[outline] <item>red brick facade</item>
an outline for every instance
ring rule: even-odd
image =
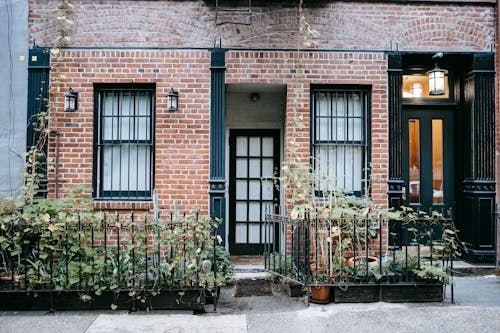
[[[223,47],[238,48],[279,48],[296,49],[298,16],[297,1],[253,1],[251,25],[227,24],[214,24],[228,22],[251,22],[245,13],[245,9],[229,17],[221,11],[216,22],[214,1],[102,1],[76,0],[71,18],[75,23],[71,33],[71,46],[88,47],[198,47],[205,48],[214,46],[214,38],[222,37]],[[362,2],[323,1],[312,7],[306,0],[304,14],[307,22],[320,33],[317,43],[320,49],[336,49],[389,50],[398,46],[400,50],[417,51],[489,51],[495,42],[495,1],[487,1],[477,4],[477,1],[444,4],[437,1],[403,2],[396,1]],[[52,45],[56,32],[55,22],[59,0],[30,0],[30,35],[40,45]],[[222,5],[232,1],[219,1]]]
[[[208,212],[207,191],[209,135],[209,52],[183,50],[177,51],[127,50],[63,50],[62,55],[65,59],[57,65],[60,69],[62,78],[61,91],[65,91],[70,87],[79,92],[79,111],[74,113],[64,113],[62,93],[55,101],[51,110],[51,127],[59,130],[59,181],[62,188],[83,185],[88,188],[92,188],[92,179],[94,99],[94,83],[156,83],[155,159],[155,187],[159,190],[160,206],[171,205],[177,199],[181,210],[200,206],[204,212]],[[180,112],[174,113],[166,111],[166,96],[172,86],[182,92],[182,97],[179,102]],[[131,208],[129,203],[97,203],[98,208]],[[49,193],[54,193],[54,176],[51,172]],[[135,207],[151,208],[153,206],[142,203],[136,203]],[[51,145],[51,157],[55,158],[54,145]]]
[[[227,84],[286,84],[285,131],[285,151],[293,140],[300,145],[299,152],[306,161],[310,154],[310,85],[365,85],[371,88],[371,137],[368,141],[371,147],[372,199],[379,204],[387,206],[389,147],[387,51],[420,52],[491,52],[496,47],[496,10],[494,1],[456,3],[432,1],[409,2],[391,1],[368,2],[348,1],[325,1],[313,6],[305,4],[304,16],[311,28],[319,31],[319,37],[311,39],[313,46],[298,53],[299,27],[297,6],[286,1],[254,1],[251,17],[243,11],[216,15],[215,1],[91,1],[77,0],[69,17],[74,23],[71,29],[69,47],[61,51],[63,60],[56,65],[62,76],[50,108],[50,127],[59,131],[59,184],[61,189],[80,184],[92,188],[94,83],[152,83],[156,84],[154,188],[158,189],[160,206],[171,210],[176,202],[180,211],[199,206],[205,214],[209,210],[210,144],[210,51],[216,39],[227,50],[225,79]],[[51,46],[56,35],[57,0],[30,0],[29,23],[30,36],[38,45]],[[63,95],[70,87],[79,92],[79,111],[71,114],[63,112]],[[150,209],[151,203],[124,202],[96,202],[96,208],[115,209]],[[172,86],[180,92],[179,112],[167,113],[166,95]],[[49,194],[54,196],[55,176],[53,170],[49,176]],[[50,156],[55,158],[55,138],[50,142]],[[234,21],[251,23],[247,25],[229,23]]]

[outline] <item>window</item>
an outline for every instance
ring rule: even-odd
[[[154,87],[148,85],[106,86],[96,85],[95,90],[95,143],[94,168],[95,172],[94,181],[94,194],[95,198],[116,199],[151,199],[152,177],[153,145]]]
[[[402,93],[402,97],[406,99],[424,99],[422,100],[429,99],[433,100],[440,99],[449,99],[448,75],[444,76],[443,82],[444,86],[444,94],[440,95],[431,95],[429,88],[429,80],[428,75],[421,74],[403,75]]]
[[[368,126],[367,120],[369,100],[369,92],[365,89],[312,89],[312,117],[313,121],[312,140],[314,170],[319,179],[317,187],[318,192],[337,190],[342,190],[347,193],[359,196],[365,193],[364,185],[367,178],[368,150],[367,146]]]

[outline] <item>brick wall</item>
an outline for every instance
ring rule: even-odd
[[[371,149],[372,175],[374,179],[372,186],[372,196],[375,203],[386,205],[388,154],[387,84],[387,62],[383,53],[375,53],[361,52],[357,53],[345,52],[302,52],[299,59],[296,52],[282,51],[235,51],[229,51],[226,57],[226,83],[230,84],[241,83],[248,83],[287,84],[286,121],[286,148],[288,152],[292,141],[298,145],[297,152],[305,162],[309,162],[310,152],[310,86],[316,84],[328,84],[365,85],[371,87],[372,94],[371,115],[371,126],[372,130]]]
[[[207,180],[209,173],[209,91],[210,84],[209,65],[209,51],[167,51],[129,50],[125,51],[103,50],[63,50],[61,54],[65,60],[56,65],[60,71],[61,83],[53,86],[61,91],[55,94],[50,111],[50,127],[59,131],[59,182],[63,188],[81,185],[92,188],[92,178],[94,99],[93,83],[156,83],[155,162],[155,187],[159,190],[160,206],[172,210],[174,201],[178,200],[180,212],[199,206],[204,213],[208,212]],[[64,113],[63,93],[68,91],[70,87],[79,93],[79,107],[76,113]],[[179,91],[179,110],[175,112],[167,112],[167,94],[172,86]],[[115,203],[99,203],[98,207],[113,209],[132,208],[131,204]],[[54,194],[55,176],[53,169],[49,175],[50,193]],[[50,144],[50,157],[55,158],[55,136]],[[149,204],[136,203],[135,208],[150,208]]]
[[[222,38],[223,47],[258,48],[296,48],[298,26],[296,2],[278,1],[253,1],[251,21],[244,10],[228,16],[220,11],[216,21],[214,2],[196,1],[126,1],[120,0],[100,1],[78,0],[73,2],[74,10],[70,17],[74,22],[70,45],[75,46],[182,47],[212,47],[215,39]],[[403,4],[386,2],[331,1],[321,3],[313,7],[306,2],[304,14],[311,27],[319,31],[318,48],[327,49],[340,49],[389,50],[397,47],[402,50],[451,51],[489,51],[495,40],[495,4],[477,4],[463,5],[429,2]],[[31,41],[35,38],[38,45],[51,45],[56,35],[55,25],[58,0],[30,0],[29,28]],[[234,24],[219,24],[225,22],[252,22],[248,25]]]
[[[216,20],[214,7],[203,1],[96,1],[74,0],[74,10],[69,19],[74,21],[69,46],[77,48],[62,50],[63,62],[58,66],[64,76],[51,108],[51,127],[60,131],[59,181],[63,188],[79,184],[92,187],[93,83],[156,83],[155,187],[159,190],[160,206],[170,211],[177,200],[180,212],[199,206],[205,214],[208,210],[210,78],[208,48],[213,46],[215,38],[222,38],[222,47],[233,48],[226,55],[227,70],[226,83],[264,83],[287,84],[286,117],[286,149],[292,140],[299,145],[299,153],[305,161],[310,156],[309,101],[311,84],[348,84],[367,85],[371,87],[371,155],[373,182],[373,199],[377,204],[387,205],[388,130],[387,107],[387,60],[382,51],[392,50],[417,51],[467,51],[490,51],[496,37],[495,4],[407,3],[399,4],[368,2],[323,2],[315,8],[305,8],[306,21],[321,34],[314,41],[318,50],[301,52],[298,60],[294,51],[297,47],[298,20],[296,7],[284,1],[267,4],[256,1],[250,25],[228,24],[216,25],[227,20],[248,20],[245,16],[221,17]],[[35,38],[38,45],[51,46],[56,35],[57,0],[30,0],[29,24],[30,42]],[[71,87],[80,93],[80,107],[78,112],[70,114],[63,112],[62,96]],[[166,113],[166,93],[174,86],[181,94],[179,112]],[[118,209],[150,209],[152,204],[132,204],[121,202],[96,203],[97,208]],[[50,191],[54,195],[55,175],[53,169],[50,174]],[[50,157],[55,157],[55,138],[51,138]],[[282,49],[274,51],[247,51],[243,49]],[[297,122],[306,125],[297,129]],[[112,46],[118,49],[101,49]]]

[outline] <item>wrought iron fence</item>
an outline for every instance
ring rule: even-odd
[[[48,218],[44,221],[2,221],[0,231],[0,290],[51,291],[78,291],[88,297],[94,297],[105,291],[126,291],[132,294],[165,289],[200,288],[215,290],[224,281],[217,270],[216,235],[218,225],[208,217],[194,216],[172,216],[165,222],[151,220],[133,214],[129,215],[103,215],[99,220],[85,221],[80,217],[76,220],[70,221],[59,218]]]
[[[440,216],[429,217],[419,216],[410,220],[389,220],[381,216],[366,218],[353,217],[342,219],[326,219],[316,218],[294,219],[278,215],[267,214],[266,219],[266,230],[274,230],[281,240],[282,248],[273,250],[274,237],[266,237],[265,256],[265,267],[276,274],[309,287],[321,285],[336,286],[387,284],[415,284],[433,281],[444,285],[450,283],[453,277],[453,256],[460,245],[451,219]],[[453,302],[453,285],[451,290]]]

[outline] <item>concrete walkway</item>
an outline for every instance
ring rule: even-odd
[[[123,311],[79,312],[59,312],[52,314],[41,312],[0,312],[0,332],[35,332],[39,333],[52,332],[62,333],[133,332],[238,332],[364,332],[447,332],[500,332],[500,280],[496,275],[476,277],[458,277],[455,292],[456,304],[450,304],[449,299],[442,303],[392,304],[383,302],[366,304],[335,304],[306,306],[302,299],[288,297],[276,291],[275,296],[235,298],[231,296],[232,289],[224,289],[218,311],[214,314],[208,306],[208,313],[201,315],[193,315],[186,312],[177,312],[155,311],[149,313],[141,312],[129,314]]]

